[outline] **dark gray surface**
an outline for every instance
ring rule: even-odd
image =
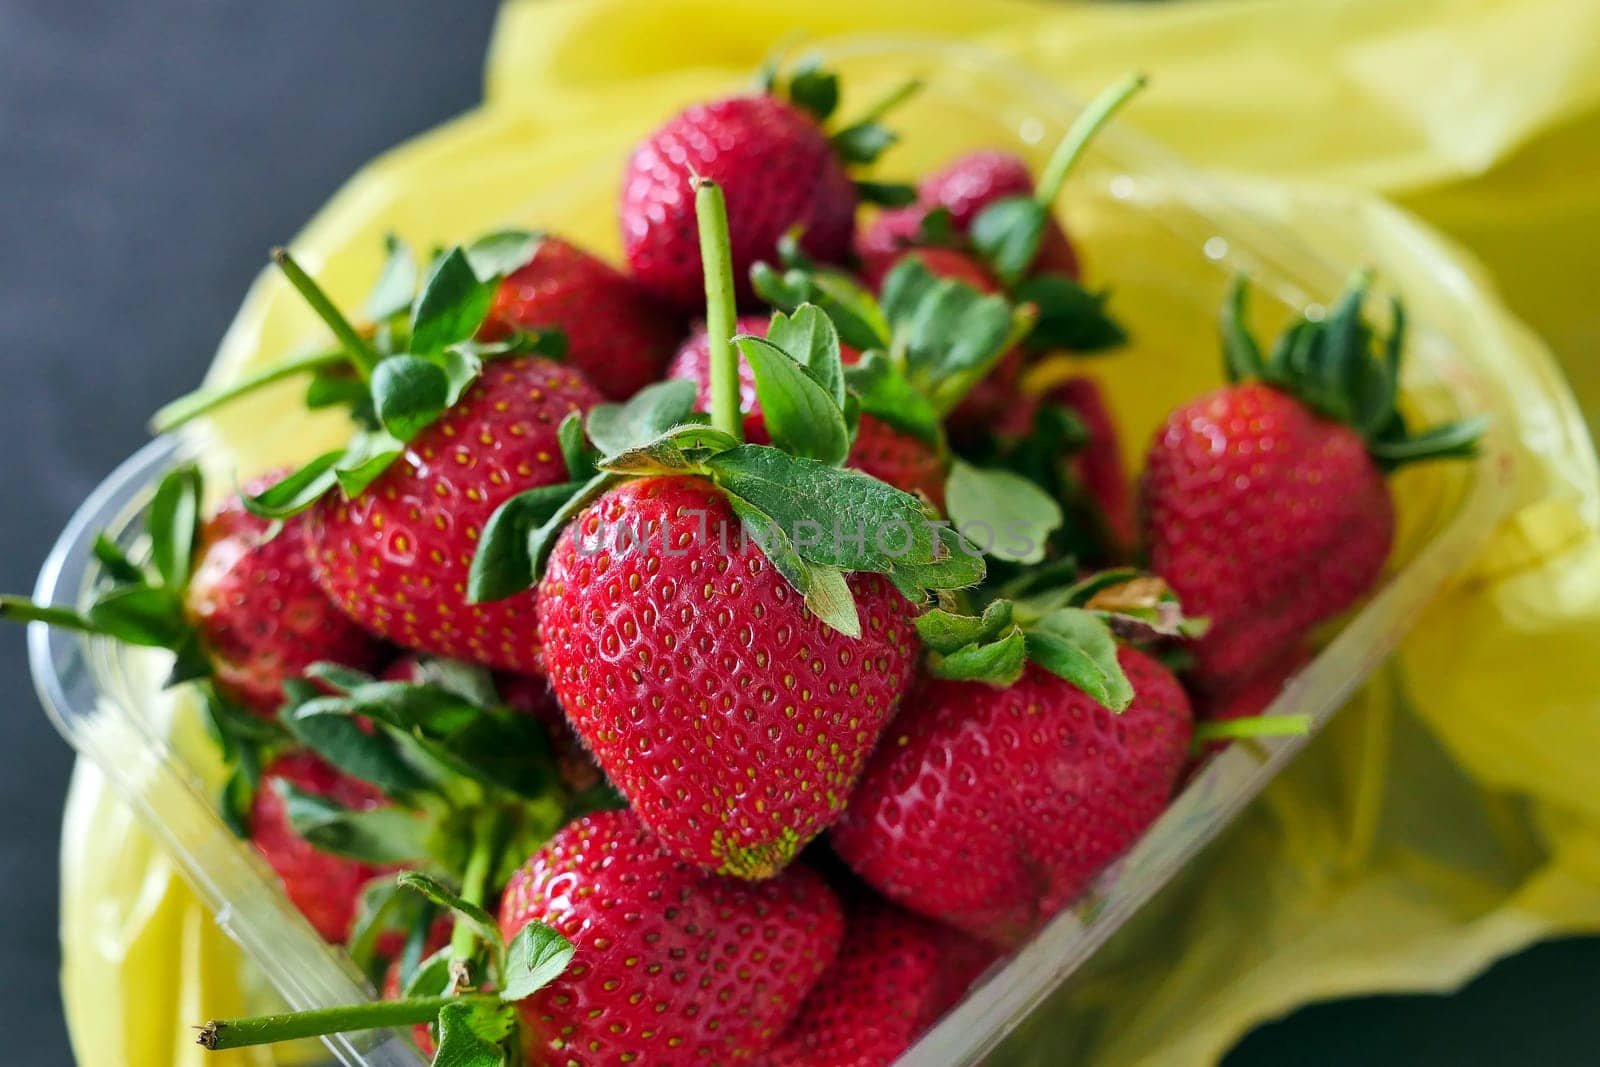
[[[494,8],[492,0],[444,3],[290,2],[0,0],[0,408],[0,590],[25,591],[55,533],[83,494],[144,438],[143,419],[161,402],[194,383],[268,247],[292,234],[360,163],[387,146],[470,106],[478,96],[480,63]],[[1457,998],[1377,998],[1313,1008],[1255,1034],[1229,1058],[1229,1065],[1385,1063],[1594,1063],[1600,1032],[1592,1007],[1600,965],[1600,941],[1545,946],[1504,965]],[[38,711],[26,678],[21,633],[0,631],[0,674],[8,699],[0,745],[0,1029],[7,1063],[40,1067],[70,1063],[56,992],[56,837],[70,754]]]

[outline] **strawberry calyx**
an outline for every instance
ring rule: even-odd
[[[1283,331],[1265,354],[1245,323],[1248,284],[1243,275],[1234,277],[1221,312],[1221,337],[1226,372],[1231,382],[1257,380],[1291,395],[1323,417],[1348,425],[1363,438],[1375,462],[1387,472],[1420,460],[1473,457],[1488,420],[1483,416],[1475,416],[1412,432],[1399,408],[1400,372],[1407,327],[1404,305],[1397,296],[1390,296],[1391,325],[1387,335],[1381,335],[1363,314],[1373,275],[1366,270],[1358,273],[1331,309],[1319,319],[1305,314]]]
[[[980,614],[967,614],[942,608],[933,609],[916,619],[917,630],[928,652],[927,671],[937,678],[981,682],[1004,689],[1019,679],[1030,661],[1071,683],[1114,713],[1124,711],[1136,696],[1116,656],[1117,642],[1141,643],[1170,638],[1192,638],[1205,632],[1206,622],[1185,617],[1177,597],[1162,579],[1130,569],[1107,570],[1047,591],[1034,591],[1037,585],[1071,569],[1069,562],[1052,566],[1012,588],[1016,596],[998,595],[983,606]]]

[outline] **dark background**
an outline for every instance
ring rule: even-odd
[[[0,589],[24,592],[67,515],[100,478],[144,440],[144,420],[159,404],[196,383],[267,249],[291,236],[355,169],[377,152],[474,105],[495,3],[489,0],[444,3],[286,0],[262,5],[204,0],[0,0],[0,542]],[[1600,939],[1542,946],[1505,963],[1455,998],[1374,998],[1311,1008],[1248,1038],[1227,1064],[1594,1064],[1600,1047]],[[21,632],[0,632],[0,681],[9,697],[0,739],[0,973],[6,974],[0,1017],[7,1062],[47,1067],[71,1063],[57,995],[56,846],[70,753],[37,710],[26,673]]]

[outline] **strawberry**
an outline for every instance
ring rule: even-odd
[[[469,604],[465,589],[476,542],[495,508],[519,490],[562,483],[568,476],[557,431],[566,416],[585,411],[600,399],[578,372],[538,356],[523,356],[496,361],[448,412],[415,437],[406,454],[355,497],[324,496],[312,513],[307,537],[324,592],[346,613],[372,631],[404,646],[520,672],[537,672],[539,648],[530,596],[490,604]]]
[[[508,275],[499,285],[478,338],[497,341],[519,330],[536,331],[557,329],[566,337],[566,359],[609,399],[622,400],[659,378],[682,330],[681,318],[655,301],[637,282],[582,250],[556,237],[543,237],[528,262]]]
[[[1097,510],[1115,554],[1123,559],[1130,553],[1138,538],[1136,507],[1133,484],[1122,458],[1118,432],[1098,382],[1088,375],[1073,375],[1047,391],[1043,400],[1066,408],[1081,424],[1085,433],[1083,444],[1071,456],[1070,465],[1078,486]]]
[[[304,518],[290,518],[281,530],[247,511],[236,494],[201,525],[192,574],[185,592],[185,610],[203,646],[219,691],[262,717],[275,715],[284,700],[283,681],[300,676],[313,662],[330,661],[358,669],[371,668],[382,654],[380,642],[339,613],[318,586],[304,546]],[[246,485],[244,494],[260,493],[281,478],[281,473]]]
[[[566,826],[512,877],[500,905],[499,925],[508,942],[532,921],[564,933],[577,950],[565,973],[520,1004],[527,1058],[533,1063],[581,1062],[587,1065],[733,1063],[753,1060],[785,1029],[806,995],[837,953],[844,923],[838,903],[819,875],[799,866],[758,885],[716,876],[675,859],[630,811],[591,815]]]
[[[1077,896],[1093,877],[1130,847],[1163,809],[1186,758],[1191,729],[1190,705],[1179,683],[1158,661],[1130,647],[1115,653],[1133,696],[1123,712],[1113,713],[1076,685],[1032,663],[1007,687],[999,690],[971,681],[925,678],[906,697],[904,709],[872,760],[844,816],[830,834],[835,850],[858,874],[892,901],[999,946],[1014,945]]]
[[[908,604],[882,577],[851,578],[862,633],[854,641],[823,623],[753,542],[744,538],[726,497],[702,478],[662,477],[624,483],[589,507],[561,535],[539,588],[538,611],[550,680],[574,728],[643,820],[683,859],[744,877],[770,876],[836,817],[913,669],[917,649]],[[638,530],[640,548],[628,544],[605,551],[606,531]]]
[[[950,213],[951,223],[956,232],[966,235],[977,217],[992,204],[1006,199],[1034,197],[1036,192],[1033,178],[1025,162],[1011,153],[995,150],[978,150],[959,157],[924,179],[918,186],[919,203],[927,210],[944,209]],[[1079,260],[1071,243],[1055,216],[1046,216],[1031,268],[1033,273],[1053,273],[1076,279],[1080,276]]]
[[[959,998],[996,956],[991,948],[881,901],[868,898],[848,909],[845,933],[838,957],[815,985],[782,1038],[763,1059],[764,1067],[888,1067]]]
[[[697,402],[700,410],[709,410],[711,403],[711,341],[703,323],[684,341],[671,361],[667,373],[667,378],[693,381],[697,388]],[[743,433],[746,440],[756,443],[769,442],[759,407],[755,377],[747,360],[740,358],[738,367],[740,411],[744,413]],[[750,314],[739,316],[736,321],[736,332],[765,338],[769,322],[768,316]]]
[[[318,850],[292,828],[281,782],[303,793],[325,798],[352,811],[371,811],[386,803],[383,794],[368,784],[338,771],[311,753],[298,752],[279,756],[261,770],[262,787],[257,791],[248,817],[251,842],[276,873],[288,897],[324,939],[337,945],[347,940],[362,889],[369,880],[381,873],[382,867]]]
[[[871,162],[894,138],[875,120],[904,94],[897,95],[831,137],[822,128],[838,101],[837,79],[811,65],[802,65],[784,85],[772,80],[764,92],[696,104],[671,118],[636,146],[625,168],[620,213],[623,248],[633,274],[661,298],[683,309],[698,309],[704,293],[692,178],[712,180],[725,189],[737,290],[742,302],[752,297],[746,273],[757,260],[773,257],[780,237],[794,229],[807,253],[825,262],[842,262],[850,248],[859,195],[847,165]]]
[[[1149,448],[1141,490],[1141,518],[1153,568],[1170,582],[1191,610],[1211,618],[1211,631],[1195,645],[1193,680],[1208,693],[1234,688],[1295,648],[1311,627],[1348,609],[1373,586],[1388,556],[1394,533],[1394,511],[1384,472],[1405,462],[1471,455],[1483,423],[1471,419],[1412,435],[1395,407],[1405,324],[1399,308],[1381,356],[1371,351],[1378,337],[1361,315],[1369,280],[1361,278],[1323,319],[1296,322],[1266,358],[1242,324],[1244,287],[1236,283],[1224,313],[1225,354],[1232,383],[1171,412]]]

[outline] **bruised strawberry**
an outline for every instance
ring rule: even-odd
[[[1191,611],[1211,618],[1211,629],[1194,647],[1193,681],[1210,693],[1233,689],[1297,647],[1311,627],[1346,610],[1373,587],[1390,552],[1396,519],[1384,472],[1406,462],[1471,455],[1482,425],[1474,419],[1411,435],[1395,407],[1404,320],[1399,316],[1381,355],[1371,351],[1377,335],[1361,316],[1368,283],[1363,277],[1322,320],[1301,319],[1265,359],[1242,323],[1244,289],[1237,284],[1225,312],[1224,338],[1232,383],[1171,412],[1149,449],[1142,485],[1141,516],[1153,568],[1169,581]]]
[[[660,477],[621,484],[584,510],[561,534],[539,587],[538,612],[549,678],[570,722],[614,783],[671,851],[690,862],[742,877],[766,877],[783,868],[802,846],[836,818],[913,670],[917,650],[909,603],[880,576],[851,575],[862,636],[852,640],[820,620],[741,527],[725,496],[700,477]]]
[[[763,1059],[764,1067],[890,1067],[959,997],[996,956],[993,950],[954,931],[905,912],[880,900],[863,900],[850,909],[838,958],[817,982],[784,1036]]]
[[[316,503],[307,537],[324,592],[352,618],[370,630],[406,647],[524,673],[540,670],[531,593],[484,605],[467,602],[467,580],[476,544],[486,522],[501,503],[523,490],[566,482],[569,477],[557,433],[562,420],[599,402],[597,394],[576,370],[534,355],[492,361],[462,398],[411,441],[405,453],[352,500],[329,494]]]
[[[857,874],[892,901],[999,946],[1015,945],[1077,896],[1093,877],[1128,849],[1163,810],[1186,759],[1192,726],[1189,702],[1173,674],[1140,650],[1121,648],[1116,657],[1135,695],[1126,710],[1115,714],[1069,682],[1031,663],[1011,686],[999,690],[973,682],[925,679],[913,688],[830,838],[835,849]]]
[[[502,280],[478,337],[487,341],[497,340],[517,331],[560,330],[566,339],[566,361],[578,369],[607,399],[622,400],[659,378],[682,331],[682,318],[657,302],[633,279],[564,240],[548,236],[540,239],[530,260]]]
[[[384,805],[386,799],[377,789],[334,768],[310,753],[299,752],[282,755],[264,767],[247,822],[252,843],[278,876],[288,897],[326,941],[341,945],[348,937],[365,884],[385,869],[318,850],[292,828],[281,783],[355,811],[368,811]]]
[[[784,1029],[838,950],[844,921],[837,900],[819,876],[800,866],[755,885],[714,875],[678,860],[655,839],[632,812],[618,811],[587,816],[562,829],[512,877],[501,903],[498,922],[508,942],[529,922],[543,923],[566,935],[577,951],[564,974],[519,1004],[530,1062],[580,1062],[595,1067],[647,1064],[735,1063],[756,1059]]]
[[[300,677],[313,662],[328,661],[363,670],[375,665],[383,651],[380,642],[339,613],[318,586],[304,546],[304,519],[290,518],[279,531],[267,520],[250,514],[236,494],[202,524],[191,578],[185,596],[185,609],[204,647],[220,692],[263,717],[275,715],[284,700],[283,681]],[[245,486],[246,495],[263,491],[282,475],[275,475]]]

